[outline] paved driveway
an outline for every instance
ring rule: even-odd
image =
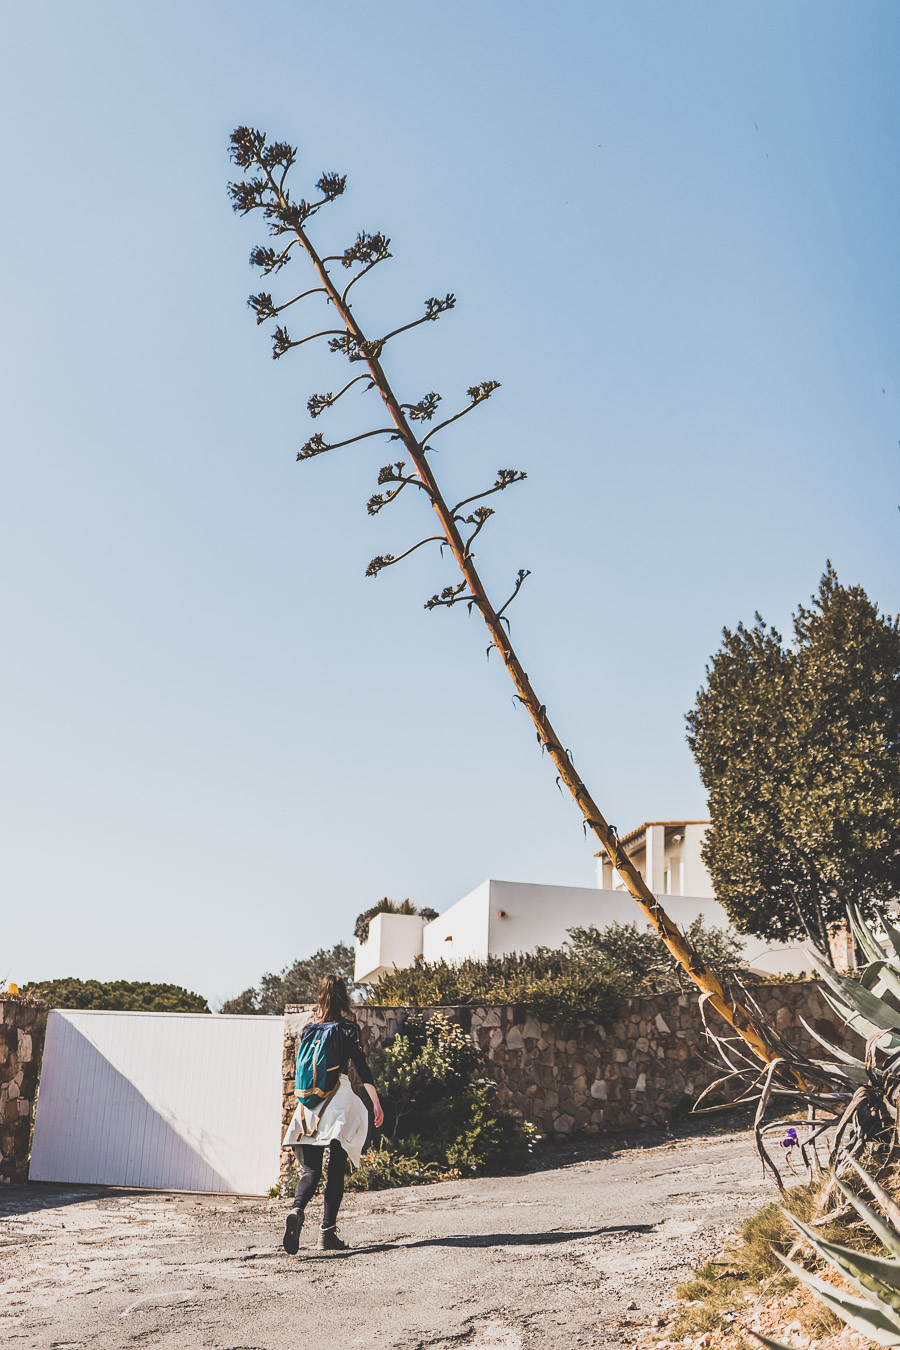
[[[662,1308],[676,1280],[715,1247],[724,1228],[772,1197],[746,1134],[687,1139],[599,1158],[597,1149],[569,1154],[558,1167],[511,1178],[482,1179],[348,1197],[340,1228],[354,1249],[346,1254],[318,1255],[313,1247],[318,1214],[302,1233],[300,1255],[291,1259],[280,1248],[282,1202],[195,1197],[38,1185],[0,1190],[0,1344],[13,1350],[112,1350],[135,1346],[166,1350],[292,1350],[296,1347],[390,1347],[399,1350],[538,1350],[630,1345],[629,1325]]]

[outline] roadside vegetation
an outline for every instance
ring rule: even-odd
[[[210,1013],[210,1008],[205,997],[173,984],[140,982],[84,980],[72,977],[28,982],[23,988],[23,996],[44,999],[52,1008],[93,1010]]]
[[[641,930],[637,923],[614,923],[600,929],[595,926],[569,929],[569,942],[562,949],[454,962],[422,963],[384,975],[364,996],[364,1003],[376,1006],[432,1007],[483,1004],[525,1004],[543,1021],[612,1021],[624,996],[661,994],[687,987],[687,981],[656,933],[648,928]],[[704,961],[726,979],[738,972],[745,981],[753,979],[751,973],[740,966],[741,941],[734,933],[708,926],[699,917],[686,932],[689,940]]]
[[[852,1346],[900,1343],[900,1217],[893,1200],[899,1189],[896,1168],[882,1166],[880,1182],[861,1169],[841,1185],[837,1198],[828,1179],[797,1185],[747,1219],[716,1260],[707,1261],[676,1289],[676,1300],[665,1319],[660,1319],[650,1339],[659,1347],[715,1346],[719,1350],[753,1350],[761,1343],[778,1350],[806,1347]]]

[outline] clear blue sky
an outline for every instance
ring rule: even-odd
[[[219,999],[350,931],[356,914],[384,894],[442,908],[486,877],[591,885],[592,852],[499,668],[485,664],[485,635],[463,609],[425,614],[421,602],[453,576],[435,555],[366,580],[368,558],[418,538],[414,503],[369,521],[364,506],[388,452],[378,441],[298,466],[309,391],[337,387],[339,358],[296,353],[275,364],[244,302],[259,281],[246,262],[260,223],[234,218],[225,199],[227,135],[243,121],[301,145],[297,189],[327,169],[349,174],[349,192],[317,228],[327,252],[343,248],[361,227],[390,233],[394,255],[356,305],[372,332],[416,316],[425,297],[455,290],[456,312],[394,344],[388,365],[406,399],[437,389],[449,407],[473,381],[496,377],[504,388],[446,439],[436,464],[450,491],[488,485],[498,465],[527,469],[528,483],[504,495],[479,557],[498,595],[523,564],[533,571],[514,611],[514,636],[531,675],[596,797],[621,832],[647,818],[705,814],[682,724],[723,626],[759,611],[781,626],[814,588],[827,558],[891,612],[900,608],[900,410],[898,406],[900,11],[895,3],[458,3],[162,0],[151,6],[53,1],[7,9],[4,20],[3,404],[2,920],[0,979],[65,975],[176,980]]]

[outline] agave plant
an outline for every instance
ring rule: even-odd
[[[832,1130],[831,1149],[832,1183],[877,1239],[886,1255],[877,1255],[823,1240],[815,1231],[786,1210],[782,1211],[823,1263],[839,1273],[857,1294],[833,1285],[781,1253],[778,1258],[820,1301],[851,1328],[883,1346],[900,1346],[900,1208],[885,1189],[860,1166],[856,1156],[870,1143],[890,1144],[900,1132],[900,1013],[885,996],[900,1000],[900,929],[884,920],[884,945],[855,909],[849,911],[850,926],[867,963],[851,977],[840,975],[815,954],[810,956],[826,988],[822,995],[840,1019],[866,1042],[862,1059],[834,1045],[804,1022],[807,1031],[827,1052],[827,1058],[806,1060],[807,1066],[821,1073],[828,1086],[805,1094],[811,1117],[803,1143],[794,1125],[781,1142],[787,1150],[799,1145],[808,1164],[814,1159],[815,1139]],[[884,1217],[851,1189],[840,1174],[854,1170],[883,1212]],[[761,1122],[766,1103],[763,1092],[757,1114],[757,1143],[764,1158],[763,1134],[784,1127],[784,1121]],[[754,1332],[756,1339],[773,1350],[791,1350],[781,1343]],[[796,1068],[804,1059],[785,1044],[785,1054],[793,1054]]]
[[[827,1142],[831,1164],[858,1156],[868,1144],[888,1141],[900,1122],[900,1012],[884,995],[900,999],[900,929],[884,921],[885,947],[855,909],[850,911],[848,919],[867,963],[851,977],[838,974],[815,952],[808,953],[824,985],[823,996],[836,1015],[865,1042],[861,1057],[833,1044],[805,1021],[802,1025],[826,1054],[820,1057],[803,1053],[770,1024],[748,990],[742,991],[770,1043],[776,1047],[776,1056],[762,1071],[733,1038],[725,1040],[709,1024],[706,1029],[728,1071],[704,1092],[694,1109],[722,1109],[701,1106],[705,1099],[729,1088],[729,1106],[756,1104],[755,1135],[759,1155],[783,1190],[782,1176],[766,1147],[766,1137],[778,1132],[782,1155],[792,1160],[794,1148],[803,1159],[808,1175],[821,1175],[824,1169],[816,1150]],[[799,1105],[807,1108],[806,1126],[784,1115],[784,1109],[795,1110]],[[781,1104],[777,1119],[768,1118],[771,1106]]]
[[[779,1254],[779,1258],[798,1280],[812,1291],[817,1299],[854,1330],[885,1346],[900,1346],[900,1209],[884,1189],[857,1162],[850,1163],[885,1213],[884,1218],[840,1179],[835,1182],[847,1200],[887,1252],[887,1256],[876,1255],[822,1240],[817,1233],[786,1210],[782,1211],[812,1248],[822,1263],[831,1266],[861,1297],[855,1296],[811,1273],[789,1257]],[[792,1350],[781,1343],[754,1332],[756,1339],[775,1350]]]

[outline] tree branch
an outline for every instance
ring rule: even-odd
[[[389,427],[372,430],[335,443],[326,444],[321,433],[316,433],[301,449],[297,456],[297,460],[303,460],[325,452],[346,446],[371,437],[379,435],[397,436],[394,429]]]
[[[310,335],[300,340],[291,340],[287,329],[279,325],[272,336],[273,346],[273,359],[278,359],[289,350],[321,337],[327,337],[341,332],[338,330],[325,330]]]
[[[516,482],[522,481],[528,477],[524,471],[500,469],[497,480],[492,488],[473,495],[460,501],[453,509],[454,516],[464,506],[494,493],[502,490]]]
[[[469,388],[467,392],[472,401],[458,413],[439,424],[430,431],[426,440],[430,440],[432,436],[461,418],[487,399],[497,388],[501,387],[498,381],[490,380],[484,382],[480,385]]]
[[[376,557],[370,563],[366,570],[366,576],[375,576],[382,570],[401,561],[428,542],[438,542],[442,544],[447,543],[443,535],[437,535],[422,539],[399,555],[395,556],[389,554]]]
[[[502,617],[504,612],[516,597],[523,584],[525,579],[531,574],[529,569],[519,569],[516,582],[513,593],[501,608],[496,612],[498,619]]]
[[[337,394],[328,393],[323,395],[312,394],[307,403],[307,409],[311,418],[316,418],[337,402],[350,387],[359,381],[369,379],[369,388],[373,387],[372,383],[368,374],[364,373],[350,379]]]

